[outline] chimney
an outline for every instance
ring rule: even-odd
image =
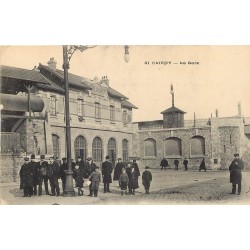
[[[216,114],[216,118],[218,118],[218,110],[217,108],[215,112]]]
[[[57,62],[53,59],[55,58],[54,57],[50,58],[50,60],[48,61],[48,65],[50,69],[55,70],[56,70],[56,66]]]
[[[238,116],[242,117],[241,116],[242,114],[241,111],[241,102],[239,100],[238,105]]]
[[[103,76],[100,81],[100,84],[105,87],[109,87],[109,78],[108,80],[107,76]]]

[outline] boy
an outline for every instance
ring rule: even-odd
[[[91,181],[91,195],[89,196],[93,197],[97,197],[99,188],[99,186],[101,179],[101,175],[99,171],[99,167],[97,166],[96,166],[94,171],[93,171],[89,177],[89,181]],[[94,192],[94,196],[93,194]]]
[[[150,183],[152,180],[152,175],[150,171],[148,169],[150,168],[147,166],[146,165],[145,170],[142,175],[142,183],[145,189],[146,194],[149,194]]]
[[[127,176],[126,171],[124,167],[122,170],[122,173],[119,178],[119,185],[121,189],[121,195],[124,195],[124,191],[127,196],[127,189],[129,181],[128,174]]]

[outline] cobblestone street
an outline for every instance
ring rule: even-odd
[[[45,195],[33,197],[22,197],[23,193],[19,188],[19,183],[3,183],[0,185],[1,191],[1,204],[27,205],[31,204],[38,205],[48,205],[52,204],[69,205],[107,204],[131,204],[129,205],[138,204],[204,204],[208,205],[213,204],[250,204],[250,191],[247,195],[246,193],[249,189],[250,183],[250,172],[243,172],[242,194],[239,196],[230,194],[231,190],[231,185],[229,182],[229,171],[211,171],[203,172],[178,170],[180,171],[170,170],[163,171],[156,169],[152,169],[153,181],[150,190],[150,194],[146,196],[141,182],[141,178],[139,178],[139,184],[140,188],[136,190],[135,195],[131,195],[121,196],[117,181],[111,184],[111,193],[103,193],[103,185],[100,185],[100,190],[97,198],[92,198],[88,196],[88,187],[84,186],[84,196],[68,197],[54,197]]]

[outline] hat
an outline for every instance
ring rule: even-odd
[[[66,161],[67,159],[65,156],[63,159],[62,157],[62,161]]]
[[[29,157],[24,157],[25,162],[26,161],[29,161]]]
[[[147,166],[146,165],[145,169],[149,169],[151,167]]]
[[[120,158],[118,158],[118,160],[123,160]]]
[[[105,159],[109,159],[111,158],[107,155]]]
[[[77,156],[77,160],[79,158],[81,158],[81,156]]]
[[[92,157],[87,157],[86,160],[90,161],[91,159],[92,161]]]
[[[41,155],[40,158],[41,159],[45,159],[45,155]]]
[[[33,153],[31,156],[31,159],[35,159],[35,155]]]
[[[234,157],[239,156],[239,153],[236,153],[235,152]]]
[[[134,158],[133,163],[136,163],[136,160]]]

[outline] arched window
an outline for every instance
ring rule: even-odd
[[[155,157],[156,155],[156,143],[154,139],[148,139],[144,141],[144,153],[145,157]]]
[[[205,154],[205,141],[204,137],[198,136],[193,136],[195,137],[191,138],[191,156],[204,156]]]
[[[178,138],[173,137],[165,140],[164,145],[164,156],[167,157],[178,157],[182,156],[181,140]]]
[[[78,156],[80,156],[82,160],[86,161],[87,151],[87,145],[86,140],[84,136],[78,136],[75,140],[74,146],[75,148],[75,158],[76,160]]]
[[[93,141],[92,148],[92,153],[93,161],[98,162],[102,162],[102,157],[103,147],[101,138],[97,137],[95,137]]]
[[[126,162],[129,160],[128,145],[128,140],[124,139],[123,138],[122,145],[122,149],[123,155],[122,153],[123,159],[123,161]]]
[[[116,158],[116,140],[114,138],[110,138],[108,142],[108,154],[113,165],[115,164]]]
[[[55,135],[57,134],[52,134],[52,138],[53,150],[53,155],[56,157],[60,158],[60,149],[59,136]]]

